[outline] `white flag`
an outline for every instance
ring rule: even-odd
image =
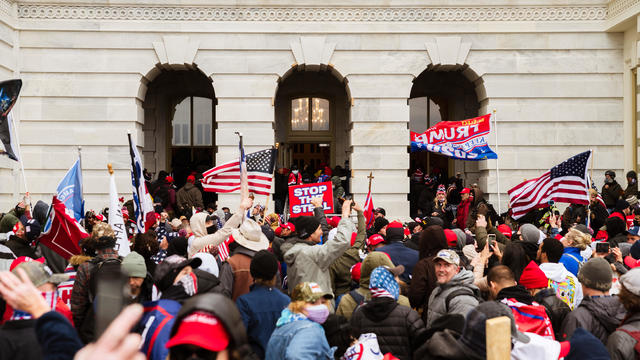
[[[135,143],[129,133],[128,136],[130,146],[131,166],[131,173],[133,189],[133,198],[135,217],[138,230],[139,233],[145,233],[145,223],[147,214],[154,211],[153,202],[146,186],[143,171],[142,162]]]
[[[130,253],[130,247],[127,235],[127,233],[123,217],[119,202],[118,192],[117,192],[114,175],[110,174],[110,188],[109,192],[110,200],[108,220],[108,223],[114,231],[116,239],[116,249],[120,256],[125,256]]]

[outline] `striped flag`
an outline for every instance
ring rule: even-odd
[[[550,201],[589,205],[589,179],[587,175],[587,166],[592,154],[590,150],[573,157],[555,166],[538,178],[526,181],[516,186],[508,191],[510,206],[513,218],[517,219],[523,216],[528,212],[536,208],[548,206]]]
[[[372,201],[371,190],[369,189],[364,205],[364,214],[366,221],[366,228],[369,229],[372,225],[373,227],[374,219],[374,207]]]
[[[230,244],[235,241],[231,235],[227,239],[217,246],[218,255],[220,259],[220,261],[224,262],[225,261],[229,258],[230,254],[229,244]],[[212,244],[206,246],[198,252],[209,253],[210,253],[213,248]]]
[[[147,214],[153,212],[153,203],[145,183],[141,159],[135,143],[132,139],[130,134],[128,134],[128,138],[130,147],[131,165],[131,174],[133,189],[133,201],[136,225],[139,233],[145,233],[145,222]]]
[[[266,195],[270,194],[275,164],[276,152],[276,148],[272,148],[245,155],[246,171],[241,171],[241,160],[237,159],[217,166],[203,173],[202,185],[204,190],[209,192],[230,193],[241,189],[241,173],[246,174],[248,185],[248,189],[258,194]]]

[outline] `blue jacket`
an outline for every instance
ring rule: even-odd
[[[42,350],[43,358],[47,360],[72,360],[77,352],[84,346],[80,339],[76,330],[68,320],[64,316],[57,312],[53,311],[49,311],[37,319],[35,326],[35,332],[39,343]]]
[[[399,277],[409,285],[413,268],[419,259],[419,252],[405,246],[402,242],[396,241],[375,250],[380,251],[388,254],[394,266],[403,265],[405,269],[404,273]]]
[[[563,264],[567,270],[573,274],[573,275],[577,276],[581,264],[585,261],[580,253],[582,251],[578,248],[574,247],[565,247],[563,253],[563,254],[559,261],[559,263]]]
[[[265,351],[270,338],[276,327],[276,323],[282,311],[290,302],[290,298],[277,289],[267,287],[257,284],[253,284],[250,288],[250,292],[241,296],[236,300],[236,304],[241,315],[247,332],[249,342],[256,355],[263,359],[265,355]]]
[[[276,328],[268,342],[266,360],[329,360],[334,358],[335,348],[330,348],[326,338],[324,330],[320,324],[314,322],[299,314],[294,314],[287,308],[282,311],[282,315],[277,324]]]

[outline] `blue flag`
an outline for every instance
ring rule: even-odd
[[[63,179],[62,179],[57,188],[57,197],[73,215],[76,220],[79,221],[84,217],[84,206],[82,186],[82,173],[80,160],[77,160],[75,164],[71,167]]]

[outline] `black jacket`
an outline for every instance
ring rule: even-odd
[[[197,294],[212,293],[222,293],[223,291],[220,280],[214,275],[199,269],[194,269],[193,272],[196,276],[197,280]],[[169,299],[177,301],[181,303],[192,297],[186,293],[182,285],[180,284],[176,284],[171,286],[162,292],[161,299]]]
[[[534,300],[545,307],[547,314],[550,318],[556,339],[562,339],[562,325],[566,317],[571,311],[568,305],[558,298],[553,288],[547,288],[540,291],[534,296]]]
[[[591,212],[591,226],[596,232],[604,225],[606,220],[609,216],[607,209],[599,202],[594,203],[596,204],[590,204],[589,208]]]
[[[0,327],[0,359],[12,359],[39,360],[43,358],[42,352],[36,336],[35,327],[36,319],[24,320],[9,321]]]
[[[16,257],[25,256],[32,258],[39,258],[36,254],[34,249],[29,246],[28,240],[23,239],[18,237],[14,235],[11,235],[5,245],[10,248]]]
[[[602,188],[602,197],[603,201],[608,208],[614,208],[618,199],[624,194],[624,192],[620,185],[614,180],[609,184],[605,183]]]
[[[512,298],[519,302],[529,305],[533,304],[534,298],[530,294],[525,288],[524,286],[520,285],[515,286],[507,287],[499,291],[495,300],[499,301],[503,299],[508,299]]]
[[[62,315],[54,311],[49,311],[41,316],[36,322],[35,328],[35,332],[42,351],[46,356],[46,360],[71,360],[75,355],[84,345],[80,339],[75,329],[67,319]]]
[[[389,352],[401,360],[412,359],[414,350],[420,345],[415,340],[420,337],[425,330],[424,323],[417,312],[405,306],[399,305],[393,298],[373,298],[371,301],[356,309],[350,321],[353,333],[356,338],[365,333],[376,333],[380,349],[383,354]]]
[[[584,297],[579,306],[566,316],[562,327],[563,339],[566,340],[571,337],[576,328],[580,327],[590,332],[602,341],[606,346],[609,335],[620,325],[626,314],[626,311],[616,296],[601,296],[597,297]]]

